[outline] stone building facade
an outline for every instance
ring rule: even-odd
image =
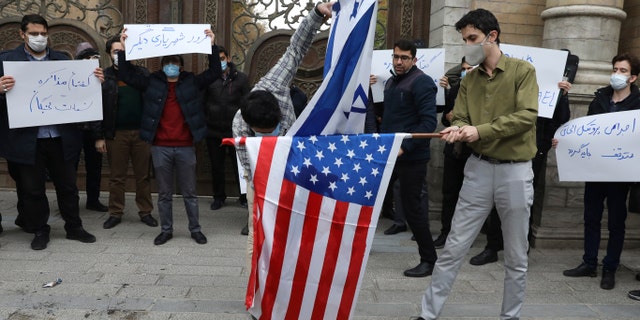
[[[580,57],[580,65],[574,86],[570,94],[572,117],[584,116],[595,89],[608,83],[611,67],[610,60],[616,53],[627,51],[640,55],[640,0],[415,0],[379,0],[379,20],[376,38],[377,49],[389,48],[399,37],[419,40],[428,47],[442,47],[446,49],[447,68],[455,65],[462,56],[462,41],[453,24],[467,11],[478,8],[485,8],[496,14],[502,29],[501,39],[503,43],[558,49],[565,48]],[[47,18],[50,24],[50,41],[52,47],[73,54],[76,43],[87,41],[102,49],[107,38],[118,33],[123,24],[172,23],[210,23],[217,36],[217,42],[232,50],[232,58],[255,82],[281,54],[297,21],[312,9],[315,1],[305,0],[294,0],[283,3],[272,0],[105,0],[70,1],[20,0],[0,3],[0,49],[10,49],[21,43],[18,34],[20,17],[27,13],[39,13]],[[576,244],[580,246],[583,183],[558,182],[554,156],[550,155],[547,177],[547,189],[543,216],[535,218],[536,245]],[[314,47],[305,59],[295,81],[311,95],[320,83],[328,25],[315,41]],[[440,188],[442,180],[442,142],[434,141],[431,161],[429,165],[430,201],[434,219],[440,208]],[[198,146],[199,191],[203,195],[211,195],[209,168],[205,148]],[[626,236],[630,243],[640,243],[640,216],[631,213]],[[205,59],[199,55],[186,55],[186,69],[199,70],[204,69]],[[13,183],[6,172],[6,164],[0,159],[0,187],[12,187]],[[157,58],[138,62],[153,70],[159,68]],[[104,54],[101,65],[108,65],[108,58]],[[78,182],[85,180],[81,170]],[[107,175],[108,165],[102,173]],[[102,180],[106,189],[107,179]]]

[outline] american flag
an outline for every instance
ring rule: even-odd
[[[408,134],[363,134],[352,135],[243,138],[251,163],[255,191],[254,210],[254,252],[246,302],[251,314],[261,319],[349,319],[353,311],[373,238],[383,197],[377,195],[385,193],[402,140]]]

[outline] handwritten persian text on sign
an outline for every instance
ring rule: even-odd
[[[131,60],[188,53],[198,53],[211,54],[211,39],[205,34],[205,30],[210,28],[210,25],[204,24],[155,24],[141,25],[133,24],[131,25],[125,25],[127,37],[125,41],[126,59]]]
[[[568,122],[556,131],[555,138],[559,140],[556,152],[560,181],[640,181],[640,170],[636,170],[640,164],[640,145],[638,141],[640,137],[640,110],[609,113],[578,118]]]
[[[93,73],[98,66],[98,60],[79,60],[77,61],[43,61],[39,62],[11,61],[4,61],[4,71],[6,75],[12,75],[16,81],[15,87],[6,94],[7,102],[9,128],[15,128],[67,123],[93,121],[102,119],[102,106],[101,85],[99,80]]]
[[[439,105],[444,105],[444,89],[437,84],[444,73],[445,54],[444,49],[440,48],[428,49],[421,48],[417,50],[416,57],[417,59],[416,66],[433,79],[438,89],[435,102]],[[393,50],[373,50],[371,73],[377,77],[377,83],[372,86],[372,90],[374,102],[382,102],[384,99],[384,88],[387,81],[391,75],[390,71],[393,67],[393,62],[392,58]]]
[[[500,44],[500,48],[505,55],[511,57],[527,61],[534,65],[536,72],[536,76],[539,88],[539,98],[538,115],[541,117],[552,118],[560,92],[558,84],[562,79],[568,53],[567,51],[514,45],[504,44]]]

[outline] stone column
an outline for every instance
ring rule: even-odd
[[[611,60],[618,52],[618,46],[622,21],[626,18],[626,14],[622,9],[624,0],[547,0],[546,10],[541,13],[541,17],[544,21],[544,26],[542,46],[546,48],[559,49],[565,48],[581,58],[578,71],[570,96],[572,118],[584,116],[597,88],[608,84],[611,71]],[[533,245],[537,247],[565,247],[569,246],[582,247],[583,231],[583,204],[584,182],[559,182],[554,152],[552,150],[548,159],[546,192],[542,216],[533,216]],[[608,233],[604,231],[602,235],[604,240]]]

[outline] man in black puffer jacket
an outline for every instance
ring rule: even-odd
[[[220,77],[221,69],[218,60],[218,48],[214,43],[215,35],[208,29],[204,31],[211,40],[212,54],[208,56],[208,69],[197,75],[191,72],[183,71],[184,61],[180,55],[164,56],[161,61],[162,69],[147,76],[140,75],[134,72],[132,63],[126,61],[125,48],[118,52],[120,79],[143,92],[143,107],[140,128],[140,138],[151,144],[152,159],[158,184],[158,208],[162,232],[154,239],[154,245],[162,245],[172,238],[173,227],[172,202],[174,183],[174,173],[180,173],[177,180],[184,200],[191,236],[198,244],[204,244],[208,241],[203,234],[199,223],[198,202],[196,187],[196,159],[195,144],[205,138],[207,130],[201,91]],[[123,32],[120,42],[124,45],[127,35]]]

